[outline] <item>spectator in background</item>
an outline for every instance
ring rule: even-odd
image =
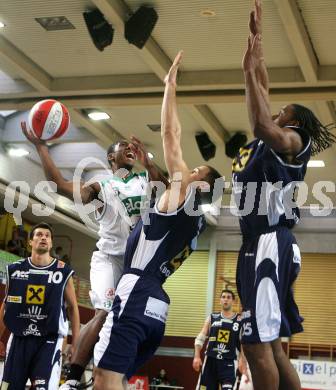
[[[71,260],[67,254],[63,255],[63,256],[61,260],[68,265],[71,265]]]
[[[26,252],[26,245],[23,239],[21,237],[20,239],[19,231],[15,228],[12,233],[12,239],[8,241],[7,246],[7,251],[18,256],[24,257]]]
[[[61,246],[57,246],[55,249],[53,256],[54,257],[58,259],[59,260],[64,260],[62,259],[64,255],[63,254],[63,248]]]
[[[170,383],[167,377],[166,371],[163,369],[161,369],[158,374],[157,376],[152,379],[151,385],[160,385],[160,389],[164,389],[165,388],[164,385],[170,386]]]

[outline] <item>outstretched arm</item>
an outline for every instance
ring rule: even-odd
[[[182,51],[180,51],[175,58],[173,63],[165,79],[165,88],[161,114],[161,134],[163,145],[165,164],[168,171],[171,182],[169,189],[164,193],[159,202],[159,210],[162,212],[169,212],[174,211],[182,204],[185,199],[186,192],[190,179],[190,175],[188,167],[183,159],[181,145],[181,126],[178,117],[176,99],[176,80],[178,68],[182,57]]]
[[[53,161],[49,153],[48,147],[45,142],[36,137],[31,130],[27,129],[27,126],[25,122],[21,122],[21,127],[24,134],[28,140],[35,146],[38,153],[39,154],[44,172],[47,179],[57,184],[57,193],[65,196],[73,200],[74,196],[74,184],[72,181],[68,181],[64,179],[60,171],[56,166]],[[95,183],[91,185],[85,186],[83,182],[80,187],[80,192],[82,200],[84,204],[88,203],[97,197],[100,190],[99,184]]]
[[[172,180],[175,173],[181,173],[183,182],[183,176],[188,176],[188,169],[183,159],[181,146],[180,142],[181,138],[181,125],[178,118],[176,98],[176,81],[178,68],[182,57],[182,51],[180,51],[175,58],[173,63],[165,79],[165,88],[161,114],[161,134],[163,143],[164,157],[169,176]]]
[[[262,44],[262,39],[260,33],[254,36],[251,34],[248,39],[248,46],[243,59],[243,68],[245,77],[246,95],[246,100],[250,122],[255,136],[261,139],[275,151],[288,156],[293,156],[299,153],[302,148],[302,140],[298,133],[288,128],[281,128],[273,122],[268,99],[268,95],[265,91],[258,78],[258,69],[260,69],[260,61],[263,57]]]
[[[263,52],[263,48],[261,47],[260,56],[258,65],[256,69],[256,75],[259,85],[262,90],[265,99],[269,104],[269,79],[265,61]],[[255,5],[254,9],[250,14],[249,27],[251,36],[251,40],[258,34],[262,35],[262,9],[260,0],[255,0]]]

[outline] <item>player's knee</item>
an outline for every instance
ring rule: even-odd
[[[255,367],[262,371],[263,368],[267,369],[268,364],[267,357],[263,352],[261,348],[258,347],[262,345],[254,344],[244,344],[244,352],[248,362],[251,367],[251,368]]]
[[[287,359],[287,357],[283,349],[282,344],[280,339],[274,340],[276,341],[271,342],[271,344],[273,355],[275,361],[278,362],[282,361],[283,359]]]

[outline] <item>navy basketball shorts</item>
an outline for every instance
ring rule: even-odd
[[[6,357],[2,382],[1,385],[1,390],[25,390],[27,379],[30,379],[32,389],[39,390],[51,390],[58,389],[61,372],[61,350],[63,341],[63,337],[16,336],[12,334],[8,340]]]
[[[225,359],[221,360],[217,359],[213,357],[206,356],[202,367],[202,371],[200,375],[196,390],[218,390],[219,384],[221,390],[232,390],[235,383],[236,378],[235,373],[235,368],[234,361]]]
[[[94,366],[104,369],[123,374],[129,378],[148,360],[152,357],[159,346],[163,337],[164,333],[169,304],[169,298],[162,288],[160,283],[152,277],[144,276],[140,276],[133,274],[124,274],[120,280],[117,287],[112,309],[109,313],[102,329],[99,335],[99,340],[94,349]]]
[[[270,342],[280,337],[289,337],[293,334],[303,331],[302,323],[303,319],[300,315],[293,295],[292,286],[299,273],[301,264],[301,257],[299,248],[293,235],[288,228],[280,228],[275,231],[261,235],[248,241],[244,241],[239,254],[236,279],[239,296],[243,306],[242,319],[242,344]]]

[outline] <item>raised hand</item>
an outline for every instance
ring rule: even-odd
[[[37,147],[41,146],[46,145],[46,142],[35,136],[35,135],[32,130],[28,129],[27,125],[25,121],[21,122],[21,128],[23,133],[28,140],[29,141]]]
[[[260,63],[263,59],[263,54],[261,36],[262,35],[258,34],[255,36],[250,35],[248,38],[248,46],[244,56],[242,64],[243,66],[243,70],[246,71],[256,70],[259,67]]]
[[[262,12],[261,1],[259,0],[255,0],[255,6],[253,11],[251,11],[250,16],[249,25],[250,33],[254,36],[258,34],[262,34]]]
[[[132,135],[131,138],[131,140],[133,148],[132,148],[137,157],[137,159],[140,163],[141,165],[145,167],[150,163],[150,158],[149,160],[148,154],[146,150],[144,145],[139,139]]]
[[[182,59],[183,51],[179,51],[174,60],[172,65],[169,70],[168,73],[164,79],[164,81],[166,84],[168,83],[172,85],[176,86],[176,81],[178,68]]]

